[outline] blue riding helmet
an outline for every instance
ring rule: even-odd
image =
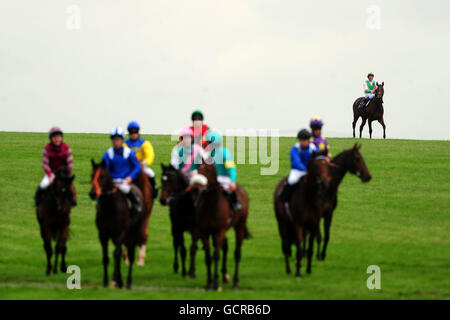
[[[210,131],[212,132],[208,132],[206,139],[210,142],[214,144],[218,144],[218,145],[222,144],[223,138],[222,140],[222,136],[219,132],[215,131]]]
[[[140,128],[139,124],[135,121],[131,121],[128,125],[127,129],[129,132],[134,129],[138,131],[140,130]]]
[[[125,134],[123,129],[121,127],[118,127],[111,129],[110,134],[110,138],[113,139],[115,137],[121,137],[123,139],[125,138]]]

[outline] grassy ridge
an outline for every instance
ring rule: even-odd
[[[288,151],[295,138],[280,138],[280,168],[276,176],[260,176],[260,165],[238,164],[238,180],[248,191],[250,198],[249,228],[254,238],[244,242],[240,276],[241,291],[234,291],[225,284],[223,293],[206,292],[202,289],[206,280],[203,251],[199,251],[197,257],[197,279],[184,279],[172,271],[173,255],[168,209],[157,203],[154,207],[150,221],[146,266],[134,268],[134,291],[102,289],[101,249],[94,224],[95,204],[88,197],[91,158],[99,159],[110,143],[107,135],[93,134],[66,134],[65,139],[72,147],[75,159],[76,186],[79,196],[79,204],[72,212],[71,231],[66,262],[80,266],[82,274],[82,290],[69,290],[65,288],[67,274],[44,276],[46,261],[32,199],[36,187],[43,175],[40,163],[42,149],[47,140],[46,134],[4,133],[0,134],[0,269],[0,299],[222,299],[411,299],[450,298],[450,160],[450,141],[361,140],[363,147],[361,151],[373,176],[369,183],[363,185],[357,177],[347,174],[339,190],[339,204],[334,216],[328,253],[326,262],[313,261],[312,274],[299,280],[285,274],[280,241],[272,207],[272,195],[275,184],[289,169]],[[143,136],[150,139],[156,151],[155,170],[159,184],[161,162],[168,163],[173,144],[168,136]],[[381,290],[368,290],[366,286],[366,270],[369,265],[378,265],[381,269]],[[329,139],[334,154],[352,146],[355,139]],[[228,258],[229,274],[234,269],[232,250]],[[233,251],[235,237],[232,231],[228,234]]]

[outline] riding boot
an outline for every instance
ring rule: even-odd
[[[288,202],[292,193],[293,189],[293,186],[288,183],[285,183],[281,192],[279,195],[279,200],[282,202]]]
[[[39,185],[37,189],[38,190],[36,190],[34,198],[35,204],[37,207],[41,203],[43,194],[45,190],[46,189],[42,189]]]
[[[158,189],[156,185],[155,178],[153,177],[148,177],[150,182],[152,197],[153,199],[157,198],[158,194]]]
[[[365,105],[366,106],[368,99],[366,98],[364,98],[360,103],[358,107],[358,109],[364,109]]]
[[[242,209],[242,205],[238,196],[237,197],[237,193],[235,191],[233,192],[229,192],[229,200],[231,207],[233,211],[238,211]]]
[[[141,199],[131,191],[127,194],[127,198],[130,200],[131,204],[131,212],[129,225],[134,224],[135,224],[141,215],[142,211],[142,208]]]

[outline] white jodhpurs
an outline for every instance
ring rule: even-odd
[[[366,99],[369,99],[370,100],[374,98],[375,96],[375,94],[371,93],[369,94],[365,94]]]
[[[154,171],[150,168],[148,166],[146,162],[142,162],[142,163],[144,167],[143,169],[146,175],[150,178],[154,178],[155,176],[155,175]]]
[[[113,181],[115,185],[119,190],[125,194],[128,194],[131,190],[131,185],[127,184],[124,180],[119,178],[120,179],[114,179]]]
[[[47,175],[46,174],[40,183],[39,187],[42,189],[47,189],[45,188],[49,187],[53,180],[52,178],[51,178]]]
[[[217,181],[220,183],[224,190],[229,191],[231,181],[230,177],[226,176],[223,176],[221,175],[217,177]]]
[[[291,169],[290,173],[289,174],[288,179],[287,181],[289,185],[292,185],[298,182],[301,178],[303,176],[306,174],[306,171],[302,171],[297,169]]]

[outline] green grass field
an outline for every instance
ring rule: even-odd
[[[47,141],[46,134],[4,133],[0,134],[0,265],[0,299],[450,299],[450,141],[375,140],[329,139],[334,155],[360,141],[363,146],[361,151],[374,179],[364,185],[357,177],[347,174],[339,190],[339,201],[334,217],[326,262],[313,260],[312,275],[306,275],[303,263],[303,277],[299,279],[285,274],[281,245],[273,210],[272,197],[274,187],[279,178],[288,173],[289,167],[288,151],[295,138],[280,138],[280,168],[276,176],[260,176],[260,165],[238,164],[238,181],[248,190],[250,201],[249,228],[254,238],[244,242],[240,272],[240,291],[231,290],[231,285],[223,285],[223,292],[207,292],[203,289],[206,281],[203,250],[199,250],[197,257],[197,279],[184,279],[172,270],[173,254],[168,208],[156,203],[150,219],[146,266],[134,268],[133,290],[104,289],[101,285],[102,276],[101,249],[95,225],[95,204],[88,196],[91,169],[90,158],[99,159],[110,143],[108,135],[92,134],[66,134],[65,139],[72,147],[75,159],[76,186],[79,197],[78,205],[71,213],[70,237],[68,244],[67,262],[81,267],[81,290],[68,290],[66,286],[67,274],[45,276],[46,261],[32,199],[36,187],[44,175],[40,165],[42,148]],[[168,163],[173,144],[167,135],[143,136],[150,139],[155,149],[156,159],[153,167],[160,185],[160,162]],[[381,290],[369,290],[366,286],[367,275],[366,270],[369,265],[378,265],[381,269]],[[229,272],[233,270],[233,252],[228,257]],[[234,250],[234,231],[229,231],[228,236]],[[124,275],[127,267],[122,263]]]

